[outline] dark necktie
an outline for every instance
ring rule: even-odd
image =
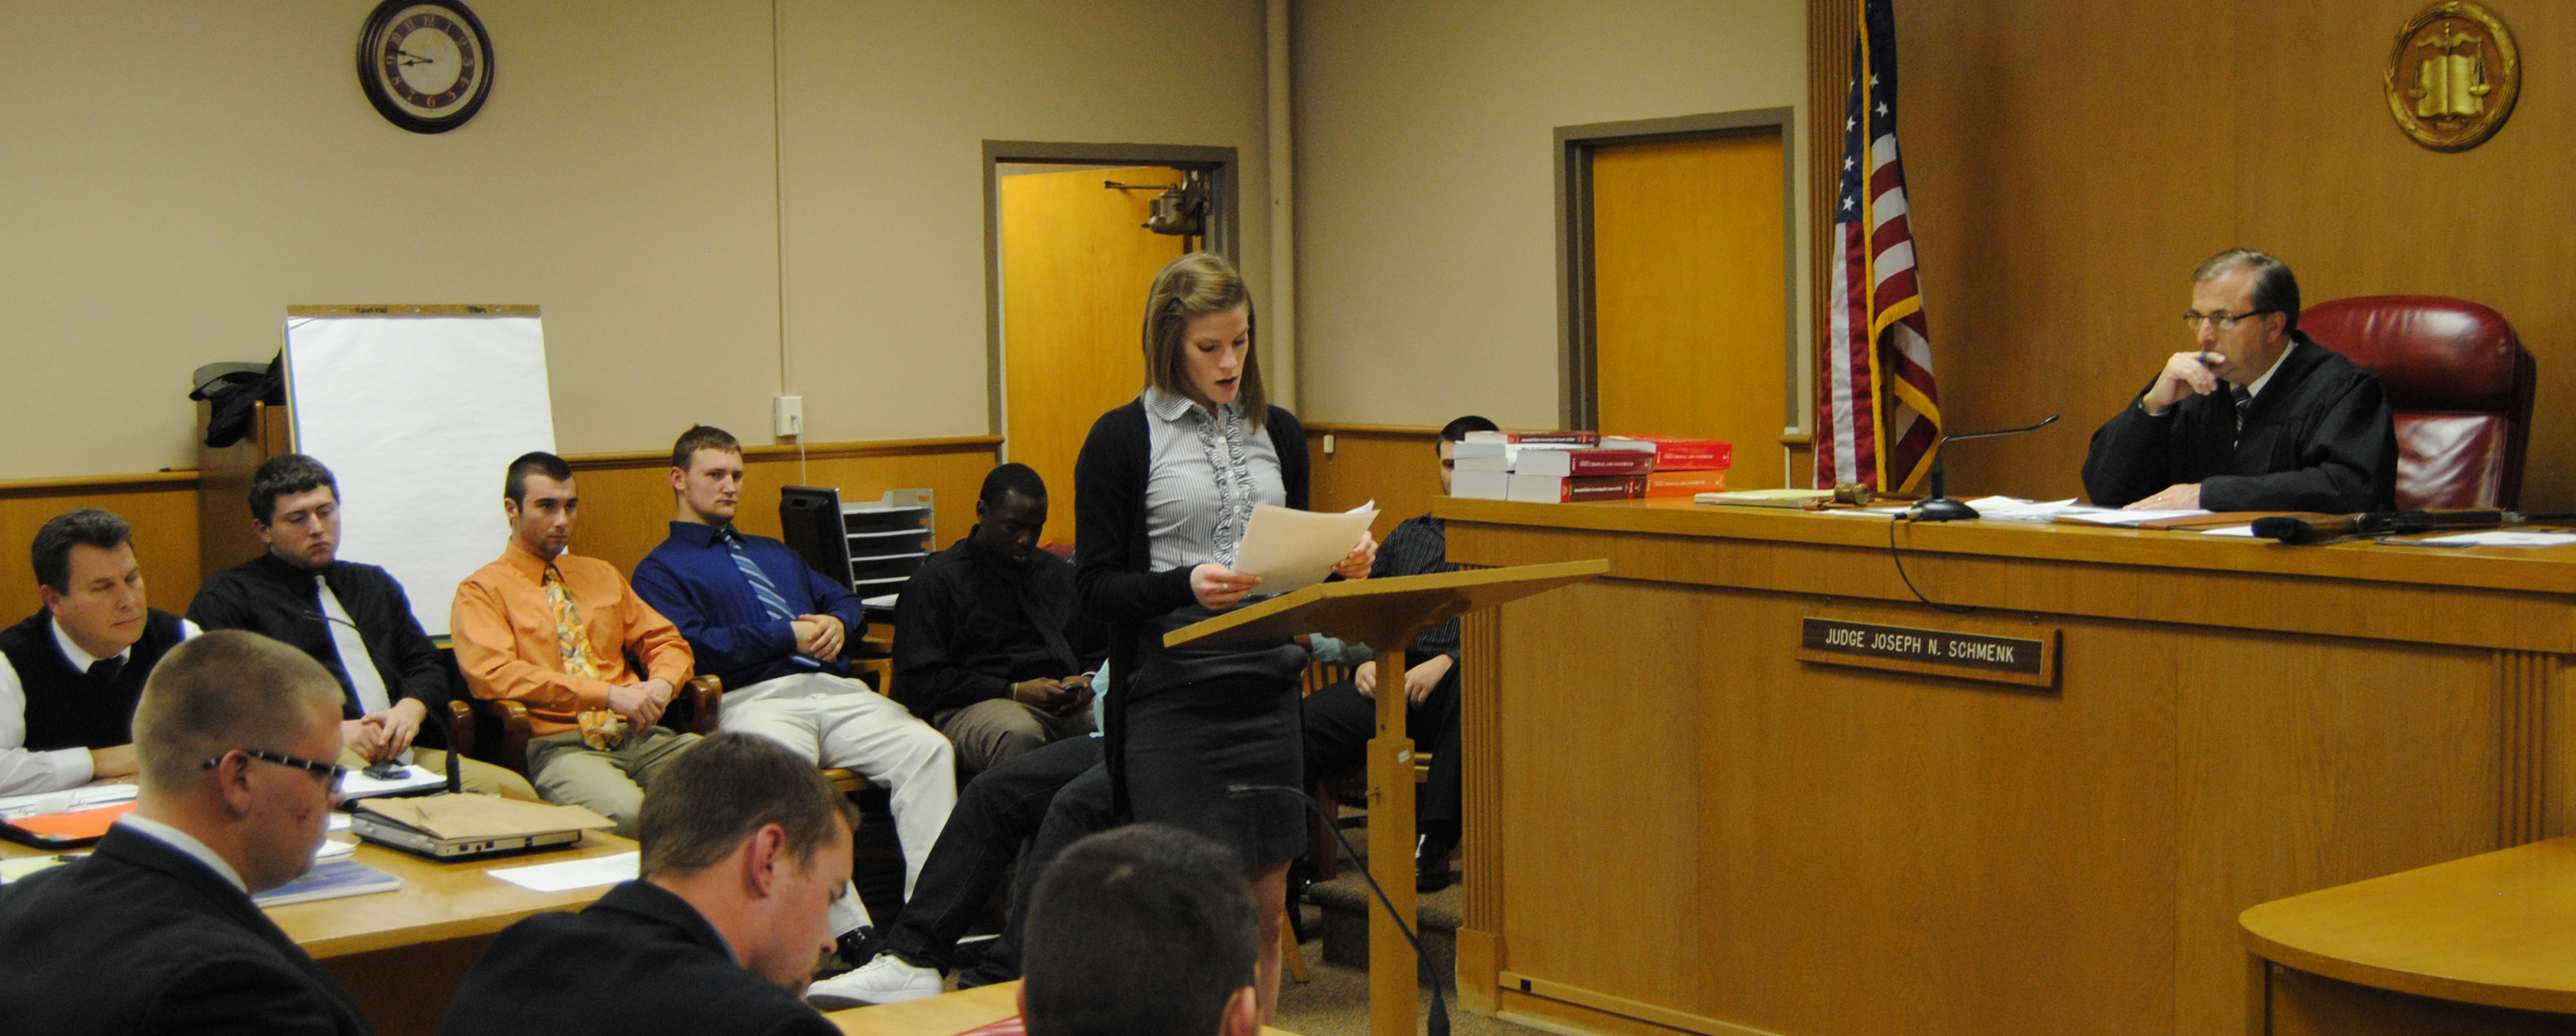
[[[2246,387],[2230,385],[2229,391],[2233,405],[2234,417],[2234,435],[2231,440],[2231,448],[2240,443],[2252,397],[2250,392]]]
[[[112,683],[124,665],[124,660],[120,657],[96,659],[86,670],[88,676],[103,683]]]

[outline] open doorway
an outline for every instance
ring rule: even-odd
[[[1153,278],[1168,262],[1196,248],[1233,256],[1232,149],[1057,145],[988,146],[989,266],[993,425],[1004,438],[1002,458],[1034,468],[1049,488],[1050,510],[1041,545],[1068,545],[1074,538],[1073,466],[1085,437],[1100,415],[1133,399],[1144,383],[1140,333],[1143,304]]]

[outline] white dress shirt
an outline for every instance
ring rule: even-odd
[[[90,752],[82,747],[42,751],[26,749],[26,704],[23,682],[8,659],[0,655],[0,795],[29,794],[62,790],[88,783],[95,777]],[[75,668],[84,672],[99,659],[85,651],[69,637],[57,619],[49,624],[59,648]],[[201,632],[195,624],[182,619],[182,641]],[[131,647],[115,656],[121,661],[130,659]]]

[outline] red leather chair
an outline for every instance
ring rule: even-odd
[[[2314,340],[2380,376],[2391,401],[2400,453],[2396,503],[2402,509],[2457,507],[2516,507],[2521,486],[2536,379],[2535,361],[2502,315],[2480,303],[2434,296],[2372,296],[2326,301],[2303,311],[2299,327]]]

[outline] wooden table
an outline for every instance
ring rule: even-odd
[[[2278,1034],[2337,1033],[2359,1034],[2576,1032],[2576,838],[2563,837],[2283,899],[2251,908],[2240,917],[2244,946],[2252,958],[2247,1029]]]
[[[961,990],[898,1004],[853,1008],[825,1015],[848,1036],[950,1036],[1017,1015],[1019,981]],[[1264,1036],[1295,1036],[1274,1027],[1264,1026]]]
[[[491,869],[555,862],[635,851],[636,842],[591,830],[579,845],[565,850],[468,862],[442,863],[362,842],[354,853],[358,861],[403,879],[400,890],[269,908],[268,915],[343,985],[382,1034],[433,1032],[467,969],[492,936],[515,921],[541,912],[578,909],[598,899],[610,885],[541,894],[488,876]],[[37,855],[39,850],[0,842],[0,856]]]
[[[1686,501],[1540,505],[1441,499],[1452,560],[1481,567],[1609,558],[1608,577],[1465,620],[1465,905],[1458,950],[1461,1005],[1605,1031],[1637,1031],[1637,1022],[1702,1033],[2244,1032],[2249,972],[2235,919],[2251,905],[2520,844],[2569,831],[2568,666],[2576,657],[2576,550],[2280,544],[2172,533],[1980,521],[1892,528],[1888,519],[1696,506]],[[1807,618],[2050,641],[2057,672],[2038,686],[1800,659]],[[1980,609],[1956,616],[1917,604],[1890,557],[1891,533],[1913,583],[1936,600]]]

